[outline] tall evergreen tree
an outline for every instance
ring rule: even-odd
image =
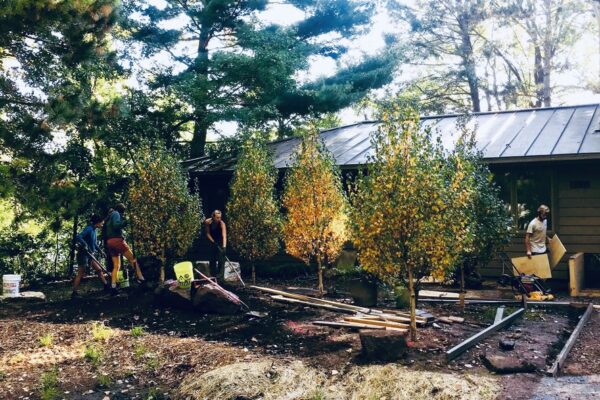
[[[156,71],[149,85],[159,93],[179,99],[182,110],[186,110],[177,125],[184,126],[186,122],[193,122],[191,157],[204,155],[207,133],[218,121],[236,121],[244,125],[257,126],[274,123],[282,136],[291,122],[300,117],[336,111],[362,98],[370,89],[379,87],[390,81],[394,65],[393,58],[388,56],[369,57],[362,61],[342,68],[332,76],[311,82],[299,82],[295,75],[308,69],[310,57],[324,56],[339,60],[348,50],[342,43],[342,39],[351,39],[367,29],[374,7],[370,0],[293,0],[288,3],[305,12],[306,18],[288,27],[264,24],[255,17],[271,4],[268,0],[235,1],[231,0],[185,1],[168,0],[165,8],[160,9],[145,2],[131,0],[128,5],[132,12],[128,25],[133,38],[144,43],[145,56],[166,52],[180,68],[177,72],[172,67]],[[185,21],[180,28],[172,29],[165,28],[165,21]],[[192,49],[187,55],[182,50],[183,44]]]

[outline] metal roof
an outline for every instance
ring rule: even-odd
[[[456,123],[462,121],[469,128],[474,130],[477,146],[482,151],[484,159],[490,163],[506,163],[536,161],[586,159],[600,159],[600,104],[581,105],[494,112],[483,112],[464,115],[446,115],[421,117],[421,126],[430,128],[434,138],[439,137],[446,148],[451,149],[460,133]],[[343,167],[349,167],[365,164],[371,151],[370,134],[376,131],[379,121],[365,121],[324,131],[320,135],[325,145],[333,155],[337,164]],[[299,138],[290,138],[269,143],[276,168],[285,168],[290,166],[293,160],[293,155],[299,143]],[[201,157],[196,159],[186,160],[183,165],[191,171],[206,172],[231,171],[235,165],[235,159],[231,157],[226,159],[212,160],[207,157]]]

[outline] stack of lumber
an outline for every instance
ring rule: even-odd
[[[361,307],[353,305],[304,295],[295,293],[290,293],[270,288],[254,286],[249,287],[270,294],[273,300],[287,303],[296,304],[325,309],[332,311],[353,314],[353,316],[344,317],[342,321],[313,321],[317,325],[344,328],[365,329],[373,329],[403,331],[407,331],[410,324],[410,314],[399,310],[384,310]],[[416,322],[418,326],[424,326],[436,319],[432,314],[417,310]]]

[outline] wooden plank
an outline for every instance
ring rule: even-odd
[[[386,327],[401,328],[409,328],[409,324],[404,324],[393,322],[375,320],[365,319],[354,317],[345,317],[344,320],[350,322],[369,325],[373,325]]]
[[[590,303],[582,316],[579,321],[576,327],[570,336],[565,345],[557,357],[551,368],[550,368],[547,373],[555,377],[559,372],[561,367],[563,366],[567,358],[570,351],[574,345],[577,339],[584,327],[587,322],[591,316],[593,309],[593,304]]]
[[[290,293],[274,289],[264,287],[254,286],[249,286],[249,288],[255,289],[264,292],[286,297],[308,302],[319,303],[325,304],[354,311],[355,312],[369,313],[370,309],[368,308],[360,307],[338,302],[330,301],[326,300],[298,294]]]
[[[385,330],[387,327],[379,326],[362,324],[346,322],[336,321],[313,321],[312,324],[322,326],[327,326],[337,328],[343,328],[362,329],[366,329]]]
[[[579,296],[581,292],[584,288],[585,278],[584,257],[584,253],[577,253],[569,258],[569,295],[574,297]]]
[[[600,225],[600,217],[590,216],[568,217],[561,217],[560,226],[593,226]]]
[[[341,312],[352,313],[354,311],[343,308],[336,307],[331,305],[300,300],[292,298],[288,298],[283,296],[277,295],[272,295],[271,298],[277,301],[287,302],[288,303],[299,304],[313,307],[326,309],[332,311]]]
[[[544,279],[548,279],[552,277],[549,260],[548,254],[541,254],[539,255],[535,255],[530,258],[525,256],[526,257],[516,257],[511,259],[513,263],[517,268],[520,273],[525,274],[534,274],[538,277]],[[518,275],[517,271],[513,269],[514,275]]]
[[[456,323],[464,323],[465,319],[461,317],[454,316],[450,316],[447,318]]]
[[[571,207],[575,208],[582,207],[600,207],[600,198],[585,199],[583,198],[576,197],[574,198],[564,198],[560,200],[560,206],[562,211],[562,207]]]
[[[500,322],[502,320],[505,308],[505,306],[501,306],[497,308],[497,311],[495,317],[494,324],[496,324]]]
[[[446,352],[447,361],[451,361],[467,350],[499,330],[511,324],[517,318],[524,314],[525,310],[524,308],[520,308],[520,309],[496,323],[483,330],[457,345]]]
[[[554,269],[558,264],[562,258],[566,253],[566,249],[556,233],[553,238],[549,240],[548,251],[549,249],[549,260],[551,269]]]
[[[436,291],[426,290],[420,290],[419,293],[419,297],[423,297],[442,298],[459,298],[459,293],[451,292]]]
[[[560,208],[560,212],[561,218],[566,217],[586,217],[591,216],[596,217],[600,217],[600,207],[577,207],[579,208],[572,207],[567,208]]]

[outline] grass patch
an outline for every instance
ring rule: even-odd
[[[94,344],[90,344],[88,345],[87,345],[84,351],[84,359],[89,362],[94,366],[98,366],[101,363],[102,359],[102,353],[100,349],[95,345]]]
[[[18,353],[14,355],[8,360],[8,364],[11,365],[18,364],[25,361],[27,359],[25,355],[22,353]]]
[[[137,327],[133,327],[130,331],[130,335],[133,337],[140,337],[144,335],[145,333],[144,328],[141,326],[135,326]]]
[[[40,398],[43,400],[54,400],[59,399],[61,394],[58,388],[58,370],[55,366],[53,369],[42,374],[41,379],[41,385]]]
[[[105,374],[99,374],[97,378],[97,386],[107,388],[105,387],[109,387],[111,385],[112,381],[109,375]]]
[[[147,352],[147,350],[143,344],[136,344],[134,347],[134,358],[139,359],[145,356]]]
[[[114,330],[109,327],[105,326],[104,324],[99,322],[95,322],[92,326],[92,336],[95,341],[101,341],[105,342],[109,340],[115,334]]]
[[[38,339],[40,347],[52,347],[53,345],[53,335],[52,333],[48,333],[48,334],[42,336]]]
[[[146,362],[146,366],[147,370],[152,371],[156,371],[160,366],[160,362],[158,358],[159,357],[153,356],[151,357],[149,357]]]
[[[165,399],[165,396],[158,391],[158,389],[154,388],[150,388],[144,398],[146,400],[161,400]]]

